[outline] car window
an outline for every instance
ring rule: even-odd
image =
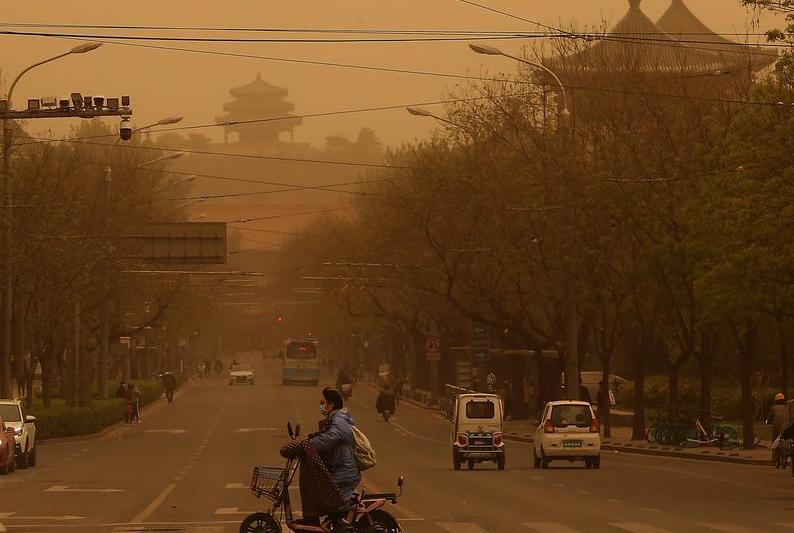
[[[466,403],[466,417],[472,419],[492,419],[495,415],[495,406],[493,402],[489,400],[487,401],[477,401],[473,400]]]
[[[231,365],[231,371],[235,372],[242,371],[251,371],[252,369],[253,368],[249,365],[243,364],[239,364],[235,365]]]
[[[18,422],[22,421],[20,409],[18,405],[14,404],[0,404],[0,418],[7,422]]]
[[[551,419],[555,427],[565,427],[569,426],[584,427],[589,427],[592,422],[592,413],[590,407],[583,405],[559,405],[553,407]]]

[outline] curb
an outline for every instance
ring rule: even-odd
[[[602,449],[612,451],[643,455],[670,457],[682,459],[687,459],[748,465],[755,466],[774,466],[772,459],[759,459],[741,456],[737,453],[730,454],[729,452],[720,451],[715,453],[704,449],[699,453],[686,452],[671,446],[660,446],[643,444],[633,445],[614,444],[609,441],[602,441]],[[504,439],[518,442],[533,443],[534,439],[530,436],[513,433],[504,433]]]

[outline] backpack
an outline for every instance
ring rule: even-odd
[[[355,445],[353,449],[355,460],[358,467],[359,471],[364,471],[376,465],[377,461],[375,452],[371,445],[369,440],[363,432],[356,426],[351,426],[355,442]]]

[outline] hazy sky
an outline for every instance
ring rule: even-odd
[[[244,58],[235,58],[107,44],[91,54],[66,58],[30,73],[15,91],[18,105],[29,97],[65,96],[74,91],[97,95],[132,95],[136,123],[142,125],[172,114],[185,115],[184,125],[211,123],[229,98],[228,90],[253,80],[258,72],[269,82],[288,88],[298,114],[433,101],[453,89],[455,81],[443,78],[353,70]],[[39,23],[202,26],[227,27],[439,29],[470,30],[536,30],[522,22],[482,10],[456,0],[401,0],[393,3],[380,0],[296,0],[288,3],[265,0],[144,0],[121,2],[109,0],[82,0],[78,2],[4,0],[4,23],[34,22]],[[332,44],[217,44],[150,42],[157,45],[292,58],[457,73],[505,72],[515,68],[507,59],[474,55],[463,42]],[[392,145],[426,135],[433,122],[409,116],[403,109],[306,120],[296,131],[296,140],[321,145],[326,135],[353,135],[364,125],[372,126],[383,140]],[[628,0],[479,0],[484,4],[546,23],[592,25],[604,19],[614,23],[628,11]],[[75,42],[54,38],[11,36],[1,36],[0,66],[5,82],[22,68],[38,60],[74,46]],[[738,0],[687,0],[689,7],[716,32],[745,32],[752,20]],[[654,21],[666,8],[671,0],[643,0],[642,8]],[[65,132],[63,123],[38,123],[36,132],[51,127],[57,133]],[[219,127],[199,131],[221,140]],[[503,49],[518,50],[521,42],[498,43]],[[74,33],[95,33],[99,30],[62,29]],[[105,30],[117,34],[122,30]]]

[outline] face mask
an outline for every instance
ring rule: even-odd
[[[320,411],[323,416],[327,416],[328,414],[328,412],[326,408],[324,403],[321,403],[320,406]]]

